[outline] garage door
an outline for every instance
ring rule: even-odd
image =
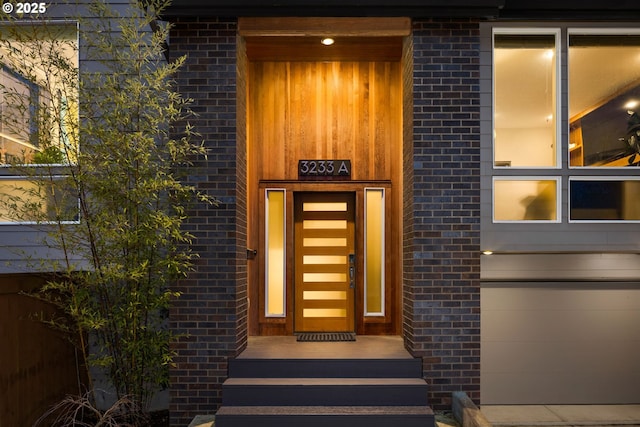
[[[482,404],[615,404],[640,402],[640,365],[637,358],[640,353],[640,288],[639,284],[599,283],[527,283],[525,287],[522,282],[504,283],[484,283],[481,292],[481,388]]]

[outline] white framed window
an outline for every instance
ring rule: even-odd
[[[561,178],[557,177],[523,176],[493,177],[493,222],[549,222],[553,223],[561,221],[561,204],[560,200]]]
[[[65,176],[57,176],[53,175],[35,183],[33,178],[21,176],[0,176],[0,224],[51,224],[55,223],[64,224],[71,224],[79,222],[80,209],[77,191],[71,187],[70,180]]]
[[[40,22],[36,23],[13,23],[0,27],[0,165],[7,166],[18,164],[40,165],[45,164],[73,164],[78,146],[78,23],[58,22]]]
[[[614,177],[591,176],[587,177],[569,177],[569,222],[610,222],[614,223],[627,222],[640,222],[640,177]]]
[[[640,160],[640,65],[640,28],[567,28],[568,74],[569,159],[569,168],[593,167],[618,168],[638,164]]]
[[[499,28],[495,27],[493,34],[493,168],[561,168],[560,131],[560,56],[560,28]]]
[[[640,164],[640,37],[640,28],[622,25],[615,27],[544,23],[532,27],[492,26],[491,36],[492,60],[492,219],[494,223],[562,222],[561,206],[567,206],[568,222],[637,222],[640,218],[635,202],[638,180],[629,173]],[[590,177],[568,177],[577,168],[595,170]],[[538,121],[546,108],[549,112],[547,126]],[[559,83],[566,81],[565,88]]]
[[[68,166],[74,163],[78,153],[78,75],[79,59],[77,22],[57,21],[35,22],[23,21],[0,25],[0,166],[2,174],[0,181],[0,224],[73,223],[79,220],[77,193],[61,168],[49,168],[53,166]]]

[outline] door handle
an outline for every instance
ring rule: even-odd
[[[356,271],[355,262],[355,254],[350,254],[348,255],[349,263],[349,278],[350,282],[349,286],[351,289],[355,289],[355,275]]]

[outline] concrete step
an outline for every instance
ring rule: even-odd
[[[223,406],[381,406],[419,406],[428,404],[428,385],[423,379],[417,378],[228,378],[223,385]]]
[[[229,361],[229,376],[236,378],[262,378],[266,377],[281,378],[307,378],[320,377],[335,378],[339,377],[348,378],[420,378],[422,374],[422,363],[420,359],[413,358],[395,359],[251,359],[237,358]]]
[[[285,406],[223,406],[218,411],[215,418],[216,427],[278,427],[296,426],[315,427],[384,427],[392,426],[413,427],[426,427],[435,425],[435,418],[431,408],[424,406]]]

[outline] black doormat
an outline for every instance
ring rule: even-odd
[[[345,332],[315,332],[313,333],[301,333],[297,334],[297,341],[302,342],[332,342],[351,341],[355,341],[356,337],[355,333]]]

